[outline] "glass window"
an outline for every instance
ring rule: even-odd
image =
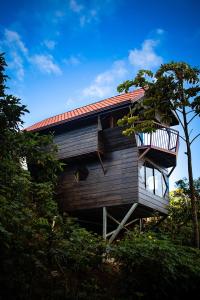
[[[140,168],[140,181],[146,188],[148,190],[156,195],[160,197],[165,197],[166,193],[167,193],[168,187],[167,178],[165,179],[163,174],[157,169],[152,165],[147,162]]]
[[[145,185],[145,166],[143,165],[140,169],[140,181],[143,185],[144,187]]]
[[[161,197],[163,196],[163,182],[164,180],[162,175],[160,171],[156,169],[154,169],[155,183],[155,194]]]
[[[152,192],[154,192],[154,172],[153,168],[146,166],[146,189]]]

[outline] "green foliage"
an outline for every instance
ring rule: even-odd
[[[120,287],[119,291],[121,299],[180,299],[185,296],[190,297],[199,291],[200,273],[200,251],[190,248],[176,245],[166,239],[158,239],[155,234],[150,232],[146,234],[132,233],[127,235],[125,239],[119,242],[113,249],[112,255],[114,255],[116,261],[120,266],[120,276],[118,286]]]
[[[193,230],[192,226],[191,205],[189,186],[188,180],[185,178],[176,182],[177,188],[170,193],[170,204],[168,209],[169,213],[168,218],[163,222],[159,228],[159,230],[169,237],[173,241],[180,244],[192,246],[192,230]],[[197,202],[197,211],[198,221],[200,218],[200,205],[199,201],[200,197],[200,180],[199,178],[196,180],[194,180],[195,191]]]
[[[139,87],[144,89],[145,95],[144,100],[135,104],[131,112],[126,117],[119,121],[119,125],[131,127],[132,132],[148,132],[155,130],[153,123],[156,114],[159,114],[163,123],[170,123],[172,117],[169,112],[173,110],[180,121],[180,119],[178,111],[182,111],[183,107],[189,107],[195,114],[200,115],[200,99],[199,95],[200,89],[199,84],[199,78],[200,70],[185,63],[181,63],[172,62],[170,63],[161,65],[157,72],[154,73],[148,70],[140,70],[134,79],[130,81],[126,81],[118,86],[118,92],[127,92],[132,87]]]
[[[80,279],[78,273],[82,274],[83,281],[89,277],[89,273],[94,268],[98,269],[101,261],[104,244],[99,238],[76,226],[67,218],[62,218],[59,213],[55,197],[55,189],[58,175],[62,168],[61,164],[56,158],[56,148],[53,144],[52,136],[21,131],[23,123],[22,116],[28,111],[18,98],[11,95],[6,95],[5,82],[7,78],[4,74],[5,63],[3,55],[0,55],[0,141],[1,145],[0,160],[0,266],[1,270],[0,283],[0,299],[60,299],[76,299],[81,289]],[[23,168],[22,162],[25,158],[29,168]],[[73,277],[77,284],[72,283]]]

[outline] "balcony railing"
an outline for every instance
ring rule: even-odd
[[[136,138],[138,147],[141,148],[152,148],[160,150],[162,150],[176,154],[178,150],[179,144],[179,133],[178,131],[168,127],[163,126],[159,123],[155,123],[156,127],[156,131],[155,132],[147,133],[140,133],[136,134]]]

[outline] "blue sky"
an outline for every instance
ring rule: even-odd
[[[6,58],[8,65],[7,72],[11,79],[8,84],[12,93],[20,97],[30,110],[30,114],[25,117],[25,125],[27,126],[50,116],[117,94],[116,89],[117,85],[125,80],[133,77],[140,68],[156,69],[162,63],[172,60],[185,61],[195,66],[200,66],[199,48],[200,44],[200,20],[199,16],[200,4],[198,0],[133,1],[123,0],[90,0],[86,1],[76,0],[37,0],[33,1],[19,0],[8,0],[1,3],[0,18],[0,50],[6,53]],[[180,150],[178,166],[171,178],[172,186],[174,181],[186,175],[186,163],[183,145]],[[194,176],[199,177],[200,173],[198,168],[200,143],[199,141],[193,145],[194,169]],[[199,119],[193,125],[194,133],[198,131]]]

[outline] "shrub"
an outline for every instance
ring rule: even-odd
[[[146,299],[180,299],[181,296],[186,296],[191,297],[191,295],[200,290],[200,252],[199,250],[174,244],[170,241],[166,239],[157,239],[156,235],[152,233],[143,234],[131,233],[126,236],[126,238],[113,247],[111,254],[120,266],[120,274],[119,278],[120,292],[122,299],[137,299],[141,298]]]

